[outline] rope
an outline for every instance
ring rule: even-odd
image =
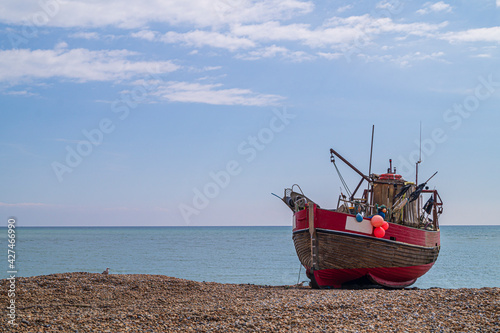
[[[301,272],[302,264],[300,264],[300,267],[298,276],[297,285],[299,284],[300,280],[300,276]]]
[[[331,160],[332,162],[335,167],[335,168],[342,183],[347,193],[349,198],[353,197],[352,196],[352,194],[348,187],[346,182],[340,172],[335,162],[335,159],[332,155]]]

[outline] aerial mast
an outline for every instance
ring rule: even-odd
[[[373,148],[374,132],[374,125],[372,125],[372,131],[371,144],[370,159],[369,166],[369,170],[368,177],[372,178],[371,177],[372,158]]]
[[[419,159],[416,163],[416,179],[415,184],[418,185],[418,167],[421,162],[421,145],[422,139],[421,141],[422,133],[422,124],[420,120],[420,131],[419,148]]]

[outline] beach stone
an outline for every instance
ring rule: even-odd
[[[13,329],[6,320],[0,321],[0,332],[200,332],[416,332],[499,332],[500,288],[462,289],[443,289],[439,288],[391,290],[377,289],[347,290],[313,290],[302,285],[286,286],[261,286],[245,284],[222,284],[207,282],[197,282],[157,275],[108,275],[85,273],[66,273],[24,278],[20,277],[16,297],[16,311],[18,326]],[[0,304],[7,304],[8,298],[7,293],[0,293]],[[8,280],[1,280],[1,289],[6,290]]]

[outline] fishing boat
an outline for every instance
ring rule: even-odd
[[[402,288],[412,285],[420,277],[431,269],[438,257],[440,249],[440,232],[438,220],[443,210],[442,201],[436,189],[429,189],[427,184],[437,172],[426,181],[420,184],[403,179],[392,166],[392,160],[386,173],[380,174],[371,173],[371,153],[369,174],[365,175],[332,148],[331,161],[335,167],[344,186],[346,193],[341,192],[335,209],[324,209],[306,196],[297,184],[285,189],[282,201],[293,211],[293,241],[299,260],[305,269],[312,288],[340,288],[344,287],[373,285],[391,288]],[[336,164],[335,156],[339,158],[362,177],[354,191],[350,191]],[[360,191],[361,186],[364,182],[368,183],[364,190]],[[373,150],[373,131],[372,133],[372,152]],[[418,180],[418,161],[416,167]]]

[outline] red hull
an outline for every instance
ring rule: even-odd
[[[345,283],[365,277],[372,282],[386,287],[401,288],[412,284],[432,267],[437,257],[440,247],[440,237],[439,230],[435,231],[415,228],[389,222],[389,228],[383,238],[375,238],[369,219],[365,219],[361,222],[357,222],[354,215],[346,214],[318,208],[314,206],[295,213],[294,218],[294,243],[300,260],[305,267],[310,277],[313,271],[315,283],[320,287],[330,287],[339,288]],[[308,220],[313,215],[313,221]]]
[[[314,271],[314,277],[317,284],[320,288],[326,288],[328,287],[339,288],[344,284],[367,276],[372,283],[391,288],[402,288],[407,287],[415,283],[418,277],[422,276],[435,264],[433,263],[423,265],[406,267],[394,267],[388,268],[384,267],[374,268],[348,269],[327,269]]]

